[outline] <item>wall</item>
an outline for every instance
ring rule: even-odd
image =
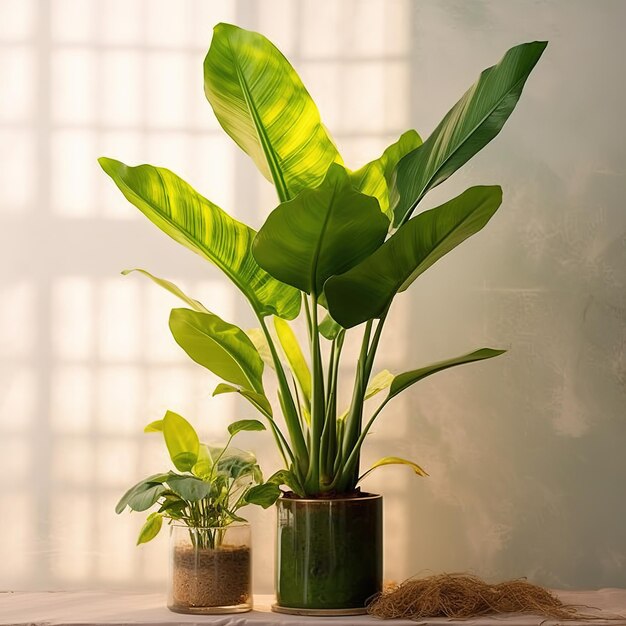
[[[210,399],[216,379],[187,361],[167,333],[167,316],[176,301],[139,277],[120,277],[122,268],[143,267],[179,283],[221,315],[245,327],[254,324],[242,301],[215,270],[162,235],[121,198],[94,161],[101,155],[168,166],[238,218],[258,227],[275,204],[273,190],[220,130],[202,93],[201,65],[215,23],[222,20],[263,31],[289,56],[311,91],[348,164],[355,167],[378,154],[406,128],[415,126],[424,137],[482,70],[521,40],[548,39],[550,44],[504,132],[468,166],[424,200],[426,209],[474,184],[502,184],[506,201],[488,228],[425,274],[393,308],[380,365],[396,372],[484,346],[509,348],[506,357],[434,376],[391,405],[368,443],[367,461],[389,453],[413,458],[431,473],[428,479],[412,478],[404,468],[389,468],[368,479],[367,487],[386,496],[386,577],[397,580],[425,571],[470,570],[492,578],[524,576],[555,587],[626,586],[626,455],[626,211],[623,205],[626,159],[622,116],[626,103],[623,76],[625,3],[617,1],[423,1],[397,0],[184,2],[135,0],[3,0],[0,4],[0,470],[3,477],[0,588],[161,588],[164,574],[165,538],[137,549],[133,543],[142,519],[136,515],[115,516],[113,506],[128,484],[161,468],[165,460],[159,440],[142,434],[142,426],[170,408],[190,418],[207,439],[219,438],[230,420],[253,415],[233,398]],[[254,512],[257,590],[270,592],[274,512]],[[279,465],[269,437],[242,435],[242,446],[255,446],[268,473]],[[343,392],[349,387],[350,367],[345,366]]]

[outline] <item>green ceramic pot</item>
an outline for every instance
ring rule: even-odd
[[[382,495],[364,494],[360,497],[340,499],[307,499],[282,497],[277,501],[278,515],[276,569],[276,589],[277,603],[274,608],[278,611],[302,614],[355,614],[364,612],[367,600],[382,589],[383,533]]]

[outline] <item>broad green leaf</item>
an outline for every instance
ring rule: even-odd
[[[247,420],[240,420],[233,423],[228,426],[228,431],[231,436],[233,436],[240,432],[245,431],[263,431],[267,429],[264,424],[257,420],[251,419]]]
[[[395,210],[394,226],[400,224],[429,190],[444,181],[493,139],[500,131],[515,107],[528,77],[548,43],[536,41],[519,45],[509,50],[498,64],[483,71],[478,80],[451,109],[424,143],[401,159],[396,172],[396,181],[401,200]]]
[[[291,319],[297,316],[300,308],[300,294],[292,288],[277,281],[259,267],[252,255],[250,247],[256,232],[244,224],[233,219],[220,208],[202,196],[184,181],[167,169],[144,165],[130,167],[116,160],[100,157],[99,162],[103,169],[113,180],[127,199],[157,226],[172,238],[217,266],[232,280],[259,314],[264,316],[272,314]]]
[[[488,348],[484,348],[475,351],[468,354],[438,362],[422,368],[396,375],[390,387],[390,391],[387,399],[394,397],[412,385],[428,376],[452,367],[495,357],[503,354],[506,350],[499,350]]]
[[[184,500],[188,502],[195,502],[208,497],[211,491],[211,485],[208,483],[194,476],[184,476],[171,474],[167,482],[171,490]]]
[[[342,275],[330,277],[325,286],[325,293],[332,317],[346,329],[384,314],[396,294],[406,289],[417,277],[454,248],[484,227],[500,205],[502,197],[501,187],[495,186],[479,186],[470,188],[457,197],[438,207],[424,212],[410,220],[399,229],[369,257]]]
[[[379,158],[368,163],[359,169],[349,174],[354,187],[363,193],[376,197],[382,210],[392,222],[394,208],[400,198],[394,185],[394,171],[400,159],[408,153],[421,145],[422,141],[418,133],[414,130],[409,130],[402,134],[398,141],[388,147]]]
[[[359,479],[359,481],[377,468],[388,465],[397,465],[397,464],[409,466],[418,476],[426,477],[428,475],[426,471],[414,462],[399,457],[389,456],[380,459],[372,465],[372,467],[363,474]]]
[[[348,175],[344,168],[336,164],[331,166],[322,184],[315,189],[306,189],[292,200],[282,203],[270,214],[254,240],[253,253],[258,263],[274,277],[307,293],[321,294],[324,283],[329,277],[346,271],[373,252],[383,243],[390,223],[380,210],[376,199],[356,191],[352,186]]]
[[[136,268],[134,269],[122,270],[122,275],[127,275],[133,272],[137,272],[147,277],[160,286],[182,300],[193,309],[200,312],[210,313],[200,302],[186,295],[180,288],[170,281],[155,276],[145,270]]]
[[[196,432],[189,422],[181,416],[171,411],[167,411],[163,419],[163,433],[166,445],[172,461],[175,467],[180,471],[190,471],[197,461],[200,443]]]
[[[251,487],[245,494],[245,501],[249,504],[253,504],[258,505],[265,509],[273,505],[281,494],[281,492],[277,484],[269,482]]]
[[[374,396],[380,392],[388,388],[392,383],[395,377],[392,373],[387,370],[383,370],[372,378],[366,390],[365,399],[368,399]]]
[[[304,489],[293,472],[291,470],[281,469],[273,474],[267,481],[275,484],[278,486],[285,485],[298,495],[303,496],[305,495]]]
[[[288,322],[278,317],[274,317],[274,323],[277,336],[286,358],[302,392],[305,406],[309,409],[311,396],[311,373],[294,332]]]
[[[170,314],[169,327],[176,341],[195,362],[205,367],[221,378],[245,389],[263,394],[262,376],[263,372],[263,361],[248,336],[238,327],[225,321],[213,314],[201,313],[187,309],[173,309]]]
[[[179,497],[171,492],[165,496],[161,505],[158,511],[160,513],[164,513],[164,516],[174,519],[180,519],[183,515],[184,511],[187,507],[188,503]]]
[[[149,542],[157,536],[162,527],[163,517],[160,513],[154,512],[149,514],[146,521],[140,531],[137,542],[137,545]]]
[[[197,460],[191,470],[192,474],[203,480],[208,479],[211,475],[213,466],[213,462],[208,448],[206,444],[200,443],[198,451]]]
[[[211,456],[217,464],[217,469],[219,473],[226,475],[235,480],[249,475],[253,477],[257,475],[258,467],[256,456],[252,453],[232,447],[228,447],[224,452],[224,448],[209,446]]]
[[[122,496],[115,509],[116,513],[120,514],[127,506],[133,510],[138,511],[144,511],[151,507],[158,499],[166,489],[163,485],[168,476],[167,474],[156,474],[141,481],[132,487]]]
[[[214,390],[212,395],[215,396],[226,393],[238,393],[247,400],[260,411],[267,416],[272,417],[272,407],[267,398],[263,393],[259,393],[224,383],[220,383]]]
[[[216,26],[210,48],[204,62],[204,82],[205,94],[222,128],[254,161],[264,176],[275,184],[281,200],[289,199],[303,189],[317,186],[324,177],[329,166],[334,162],[341,162],[336,148],[321,123],[318,110],[294,69],[278,49],[265,37],[255,32],[245,30],[233,25],[221,23]]]
[[[144,427],[144,432],[146,433],[157,432],[162,432],[163,430],[163,420],[157,420],[150,423]]]
[[[336,322],[332,318],[330,314],[326,314],[318,326],[318,330],[322,336],[331,341],[335,339],[341,331],[342,327]]]
[[[260,355],[264,363],[274,369],[275,367],[267,339],[261,328],[253,328],[245,331]]]

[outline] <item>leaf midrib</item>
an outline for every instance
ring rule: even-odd
[[[316,246],[314,251],[313,264],[311,270],[311,277],[312,289],[317,297],[319,295],[317,287],[317,269],[318,265],[324,238],[333,210],[335,199],[337,192],[337,182],[335,181],[333,185],[333,188],[330,199],[328,203],[328,209],[324,218]]]
[[[237,57],[234,53],[229,36],[227,39],[229,49],[244,98],[254,124],[260,144],[264,153],[275,184],[283,201],[288,200],[290,196],[284,179],[282,171],[278,163],[278,156],[273,149],[272,145],[255,104],[246,79]]]
[[[483,206],[484,202],[483,200],[477,207],[467,214],[440,238],[436,242],[427,255],[422,260],[413,271],[415,271],[453,234],[461,227]],[[408,277],[401,282],[397,289],[399,290],[402,285],[411,276],[413,272],[411,272]]]
[[[469,140],[470,136],[476,132],[494,112],[500,104],[504,98],[508,96],[519,84],[525,80],[522,76],[511,88],[506,91],[480,120],[464,137],[457,145],[455,149],[451,152],[448,155],[429,179],[418,197],[407,212],[407,215],[410,215],[431,187],[429,187],[435,177],[461,147]],[[423,144],[415,150],[423,149]],[[496,66],[492,66],[489,70],[493,70]]]
[[[423,375],[401,384],[397,389],[392,390],[393,382],[390,386],[390,391],[387,400],[389,400],[413,385],[418,382],[431,375],[456,366],[468,364],[498,356],[504,352],[487,348],[481,348],[471,353],[458,357],[430,366],[426,366],[397,375],[394,380],[402,379],[403,376],[422,370],[424,370]],[[483,351],[483,350],[491,352],[489,354],[478,356],[476,354]],[[470,355],[474,357],[469,360]]]

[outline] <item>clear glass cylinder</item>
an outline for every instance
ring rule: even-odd
[[[276,552],[276,603],[274,611],[304,615],[353,615],[366,613],[367,600],[382,590],[383,556],[383,513],[382,496],[362,493],[360,497],[323,499],[315,499],[280,497],[277,502],[278,518]]]
[[[234,524],[224,528],[193,528],[180,524],[171,524],[170,529],[170,549],[168,587],[168,608],[174,612],[199,614],[236,613],[252,610],[251,573],[251,533],[249,524]]]

